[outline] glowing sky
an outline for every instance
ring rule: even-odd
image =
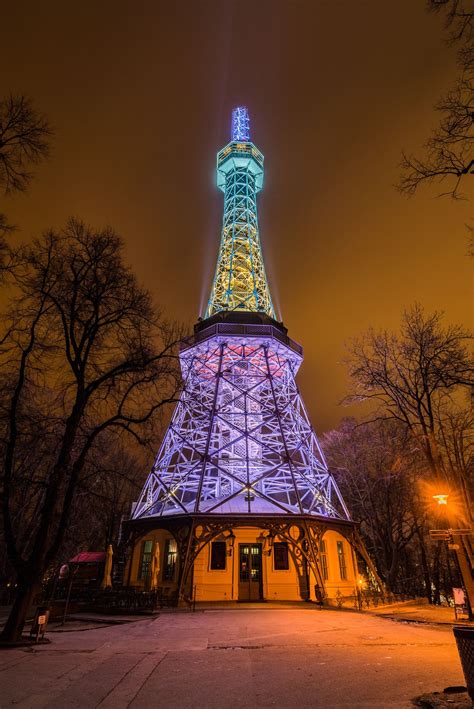
[[[455,52],[443,45],[442,18],[426,13],[424,0],[401,0],[395,3],[376,0],[185,0],[71,2],[11,2],[3,11],[0,53],[3,91],[26,92],[54,123],[57,133],[51,161],[40,168],[28,194],[3,201],[1,207],[21,228],[17,238],[27,239],[47,228],[60,226],[72,214],[96,226],[111,224],[126,239],[128,260],[168,314],[192,324],[208,297],[219,242],[223,195],[215,187],[215,154],[229,139],[231,108],[245,104],[250,110],[252,138],[265,155],[266,183],[259,197],[260,230],[273,298],[292,337],[303,344],[306,357],[298,380],[317,432],[321,432],[356,410],[337,406],[345,391],[344,342],[370,326],[396,328],[402,309],[417,300],[428,309],[444,309],[448,321],[472,324],[472,261],[467,256],[466,224],[473,203],[435,199],[437,188],[425,189],[410,201],[395,191],[401,149],[416,150],[428,137],[437,119],[431,107],[455,80]]]

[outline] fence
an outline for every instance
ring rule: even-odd
[[[177,605],[177,593],[173,589],[167,588],[157,588],[156,590],[148,591],[141,591],[134,589],[105,590],[94,595],[90,602],[91,609],[100,610],[107,612],[141,612],[145,611],[152,612],[160,608],[167,607],[172,607]]]
[[[416,596],[408,594],[395,594],[388,592],[382,592],[369,590],[363,591],[359,591],[353,595],[345,596],[338,589],[334,598],[329,600],[335,601],[337,608],[351,607],[362,611],[381,606],[385,606],[416,599]]]

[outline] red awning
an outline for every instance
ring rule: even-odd
[[[81,552],[72,558],[68,563],[100,563],[105,561],[106,556],[106,552]]]

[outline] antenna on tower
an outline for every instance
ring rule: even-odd
[[[236,142],[249,142],[250,136],[249,115],[246,107],[241,106],[233,109],[232,114],[231,141]]]

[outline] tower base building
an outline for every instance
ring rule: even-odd
[[[180,357],[184,388],[148,479],[126,527],[131,551],[124,575],[125,585],[145,590],[156,589],[166,597],[211,602],[244,601],[310,601],[334,603],[343,596],[353,596],[363,578],[377,584],[377,575],[325,460],[294,378],[303,359],[302,347],[287,336],[287,329],[276,319],[264,267],[258,228],[256,195],[263,185],[263,156],[250,140],[247,109],[239,108],[233,111],[231,142],[217,155],[217,183],[224,193],[224,217],[217,267],[205,317],[197,322],[192,336],[181,343]]]
[[[125,572],[127,585],[138,590],[158,589],[164,597],[205,602],[312,601],[336,606],[340,597],[354,596],[362,577],[356,551],[361,551],[359,539],[349,524],[333,525],[319,524],[313,519],[298,517],[290,522],[284,518],[259,516],[248,519],[234,515],[218,519],[195,516],[174,520],[169,524],[135,527],[132,553]],[[159,554],[159,568],[155,579],[151,578],[152,557]]]

